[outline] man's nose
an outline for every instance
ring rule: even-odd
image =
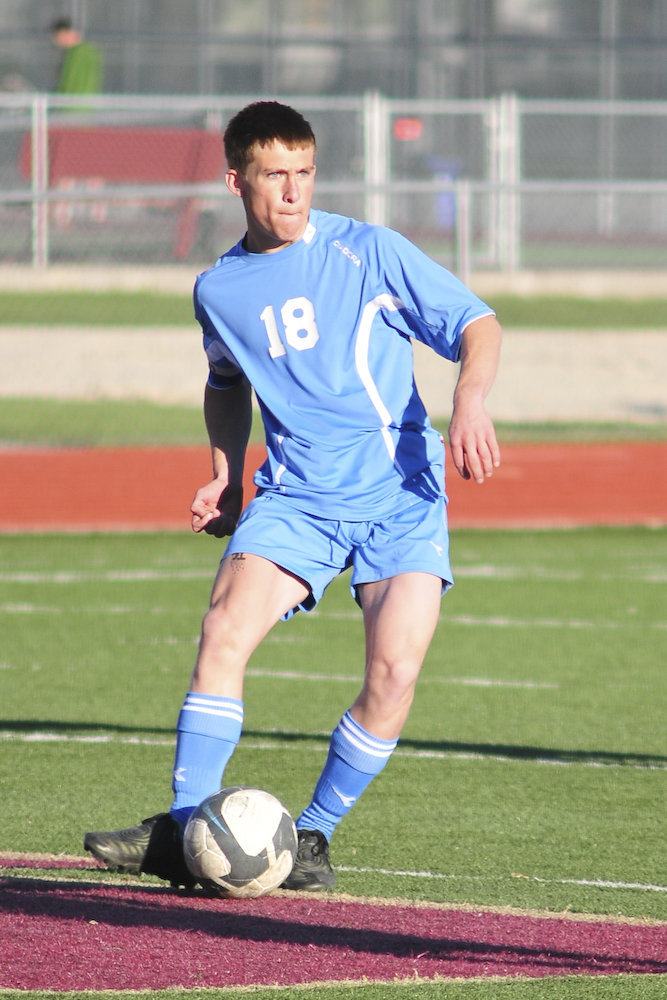
[[[296,175],[287,175],[284,192],[284,197],[286,201],[294,202],[294,201],[298,200],[300,192]]]

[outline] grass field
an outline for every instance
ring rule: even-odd
[[[663,532],[626,528],[548,532],[459,532],[452,541],[458,584],[443,603],[442,621],[425,665],[416,703],[395,756],[337,832],[331,847],[342,891],[352,894],[666,920],[664,819],[666,796],[664,572],[667,542]],[[185,535],[0,536],[0,606],[3,639],[0,677],[3,820],[0,850],[81,855],[84,830],[126,825],[169,805],[174,723],[194,657],[196,640],[220,546],[216,541]],[[331,729],[358,689],[361,621],[343,577],[331,587],[317,613],[277,626],[251,661],[246,690],[246,728],[225,780],[268,787],[298,813],[320,769]],[[548,982],[455,984],[442,993],[428,987],[334,987],[328,997],[565,998],[607,996],[658,997],[653,979],[630,977],[617,994],[594,982]],[[257,991],[260,1000],[285,993]]]
[[[559,977],[509,982],[500,980],[486,981],[454,981],[386,983],[378,984],[345,984],[331,988],[300,986],[285,988],[250,988],[216,990],[206,989],[187,991],[144,991],[104,994],[129,1000],[180,1000],[186,997],[190,1000],[246,1000],[250,996],[255,1000],[311,1000],[315,997],[327,1000],[664,1000],[667,976],[630,976],[617,977]],[[69,992],[65,994],[56,994],[50,991],[29,993],[30,1000],[55,1000],[59,996],[72,1000],[95,1000],[100,994],[88,992]],[[3,1000],[26,1000],[26,992],[2,991]]]
[[[485,981],[429,981],[373,984],[342,984],[330,989],[321,985],[268,988],[215,989],[159,991],[108,992],[104,996],[134,1000],[181,1000],[186,997],[190,1000],[246,1000],[250,996],[255,1000],[311,1000],[315,997],[326,1000],[664,1000],[667,976],[632,976],[616,977],[558,977],[508,982],[500,980]],[[54,1000],[59,996],[71,1000],[95,1000],[101,994],[89,992],[72,992],[57,994],[50,991],[21,992],[10,990],[1,992],[4,1000]]]
[[[333,849],[343,891],[361,894],[665,918],[665,778],[664,701],[665,624],[663,588],[667,548],[664,533],[641,528],[544,533],[459,533],[452,543],[459,584],[443,603],[443,620],[425,665],[417,701],[392,763],[336,833]],[[168,805],[174,719],[184,693],[219,545],[186,535],[0,537],[0,606],[4,623],[1,679],[3,766],[0,783],[5,810],[0,849],[80,854],[83,830],[131,823]],[[342,578],[332,586],[319,612],[276,628],[251,662],[246,691],[246,730],[226,777],[231,782],[267,784],[296,813],[303,805],[323,760],[329,732],[357,690],[362,633],[359,615]]]
[[[192,300],[189,287],[186,294],[173,294],[120,291],[80,291],[75,294],[69,291],[0,291],[0,313],[3,325],[23,325],[27,324],[105,326],[153,326],[194,325]],[[560,296],[493,296],[491,303],[504,327],[603,329],[661,328],[667,326],[667,299],[583,298]]]

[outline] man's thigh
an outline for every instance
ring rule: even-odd
[[[419,672],[438,621],[442,586],[441,579],[431,574],[415,572],[361,585],[359,591],[363,614],[366,640],[366,667],[363,686],[352,709],[353,716],[368,732],[385,739],[397,739],[408,716]]]
[[[211,605],[216,605],[238,621],[238,625],[256,630],[261,634],[267,631],[291,608],[307,597],[309,589],[305,582],[266,558],[249,553],[239,552],[225,556],[220,565],[212,590]]]
[[[224,561],[232,560],[244,553],[251,553],[270,561],[305,584],[307,589],[306,596],[295,603],[294,608],[309,611],[316,605],[328,585],[347,565],[350,555],[351,544],[339,522],[322,519],[303,513],[273,494],[263,494],[252,501],[245,510],[228,545]]]
[[[359,592],[365,627],[368,669],[372,671],[374,666],[383,671],[390,664],[398,665],[416,678],[438,622],[441,602],[442,588],[441,579],[433,574],[418,572],[408,572],[381,581],[360,585]]]

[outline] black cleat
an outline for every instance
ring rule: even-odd
[[[319,830],[298,830],[298,847],[296,859],[291,873],[282,884],[282,888],[291,890],[320,891],[333,888],[336,882],[336,877],[329,860],[329,844],[325,837]]]
[[[84,848],[107,865],[110,870],[121,873],[137,875],[141,873],[152,874],[170,882],[175,887],[182,885],[190,890],[197,883],[185,864],[180,826],[169,813],[160,813],[143,821],[135,827],[109,832],[88,832],[84,838]]]

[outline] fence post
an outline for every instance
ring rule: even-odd
[[[505,94],[500,97],[499,107],[500,150],[498,179],[500,186],[498,210],[499,214],[498,224],[499,251],[499,263],[502,270],[514,271],[518,269],[520,261],[520,205],[519,184],[521,175],[520,150],[520,121],[518,100],[516,94]]]
[[[32,100],[31,117],[31,180],[32,202],[32,262],[35,267],[47,267],[49,256],[49,208],[47,199],[48,189],[48,145],[47,100],[46,95],[38,95]]]
[[[385,186],[389,179],[389,156],[387,103],[378,92],[367,92],[364,96],[363,112],[364,120],[364,181],[366,186],[364,214],[366,221],[379,225],[386,225],[387,215],[387,197]]]
[[[487,147],[487,171],[489,186],[487,205],[488,252],[490,263],[498,265],[500,258],[500,241],[499,230],[500,212],[499,208],[500,190],[499,184],[500,170],[500,157],[501,139],[499,102],[497,98],[493,98],[489,102],[484,121],[488,136]]]
[[[456,203],[455,258],[455,267],[458,276],[465,284],[469,284],[471,267],[471,210],[470,183],[466,180],[461,180],[456,183],[455,194]]]

